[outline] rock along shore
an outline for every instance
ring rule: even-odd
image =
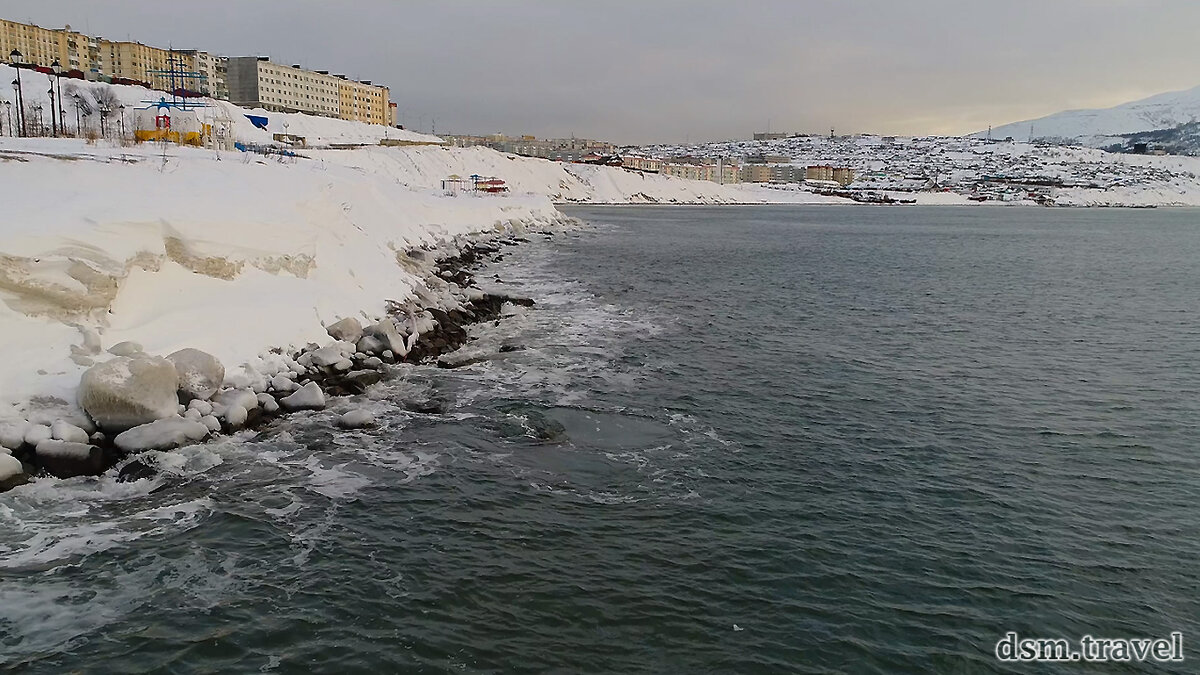
[[[366,326],[351,316],[325,327],[332,341],[288,353],[272,349],[278,372],[270,374],[238,372],[228,375],[217,358],[196,349],[184,349],[164,357],[144,353],[137,343],[119,343],[108,350],[114,357],[85,371],[77,396],[85,415],[67,413],[47,424],[31,421],[0,428],[0,493],[41,477],[97,476],[120,466],[118,480],[130,481],[155,475],[153,462],[138,455],[153,450],[168,450],[244,429],[254,429],[291,412],[325,409],[328,397],[360,394],[373,385],[399,372],[397,365],[437,362],[440,367],[459,367],[472,361],[438,360],[467,343],[469,324],[500,319],[508,305],[533,306],[534,300],[479,290],[473,272],[487,262],[502,256],[502,249],[529,241],[518,234],[507,233],[469,241],[438,259],[433,251],[415,249],[407,252],[402,264],[423,273],[425,282],[406,303],[388,302],[388,316]],[[342,428],[367,428],[375,422],[366,411],[353,410],[337,419]]]

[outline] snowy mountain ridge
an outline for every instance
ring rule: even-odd
[[[1035,139],[1086,139],[1094,137],[1109,138],[1126,134],[1167,129],[1200,120],[1200,86],[1187,90],[1168,92],[1105,109],[1090,109],[1068,110],[1037,119],[1022,121],[996,127],[991,131],[992,138],[1003,139],[1009,136],[1020,141]],[[971,135],[982,138],[989,133],[985,130]]]

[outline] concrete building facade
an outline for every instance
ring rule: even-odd
[[[230,101],[240,106],[265,109],[274,112],[303,113],[366,123],[390,126],[395,117],[388,87],[350,80],[344,76],[274,63],[265,57],[229,57],[226,63],[226,77]]]

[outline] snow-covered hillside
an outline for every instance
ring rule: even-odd
[[[1001,139],[1009,137],[1022,141],[1040,138],[1063,139],[1087,139],[1091,137],[1107,138],[1124,134],[1165,129],[1200,120],[1200,86],[1188,90],[1165,93],[1105,109],[1069,110],[1038,119],[1009,124],[992,129],[992,137]],[[986,136],[987,132],[983,131],[973,135],[980,137]],[[1107,142],[1102,140],[1091,145]]]

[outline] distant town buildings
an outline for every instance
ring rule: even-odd
[[[66,77],[125,84],[139,84],[162,91],[210,96],[244,106],[258,107],[277,112],[296,112],[389,126],[396,126],[397,106],[391,100],[389,88],[366,81],[357,81],[344,76],[273,63],[262,57],[222,57],[197,49],[162,49],[137,42],[113,41],[81,34],[70,27],[52,29],[0,19],[0,58],[6,58],[14,50],[21,52],[23,64],[48,70],[57,61]]]
[[[856,177],[853,168],[826,165],[805,167],[792,164],[791,158],[785,155],[759,154],[748,155],[738,160],[707,157],[676,157],[664,159],[630,153],[621,156],[622,166],[628,169],[650,173],[657,173],[696,180],[704,180],[726,184],[735,183],[761,183],[784,184],[811,181],[844,187],[852,183]]]
[[[578,162],[615,154],[615,146],[610,143],[589,139],[570,138],[548,139],[539,139],[533,136],[511,137],[499,134],[485,136],[452,134],[442,136],[449,146],[466,147],[482,146],[503,152],[558,161]]]
[[[815,165],[807,167],[805,175],[806,180],[815,181],[835,182],[844,187],[853,182],[855,177],[855,173],[851,168],[835,167],[831,165]]]

